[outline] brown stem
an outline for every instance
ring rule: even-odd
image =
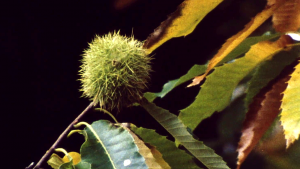
[[[50,154],[52,154],[57,147],[57,146],[61,141],[69,132],[73,126],[74,125],[87,113],[90,109],[94,107],[94,103],[92,102],[73,122],[69,125],[59,137],[56,141],[44,155],[40,160],[35,166],[33,169],[39,169],[42,164],[45,160],[49,158]],[[24,169],[30,169],[34,166],[32,165],[31,165]]]

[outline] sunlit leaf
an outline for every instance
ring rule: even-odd
[[[67,156],[66,154],[63,158],[63,161],[66,162],[70,162],[69,158],[70,156],[73,160],[73,164],[75,165],[78,164],[81,160],[81,155],[79,153],[75,152],[69,152]]]
[[[173,80],[170,81],[165,84],[164,85],[162,91],[157,93],[146,92],[143,96],[152,102],[158,97],[162,98],[171,91],[178,86],[192,79],[196,76],[200,75],[204,73],[207,67],[206,65],[194,65],[186,74],[177,79]],[[232,60],[241,55],[245,53],[250,49],[251,45],[253,45],[261,41],[270,40],[280,36],[278,35],[280,34],[274,34],[270,35],[266,35],[253,37],[250,37],[246,39],[225,57],[220,63],[224,63]]]
[[[206,77],[213,68],[217,65],[232,51],[243,41],[266,20],[267,20],[280,5],[280,3],[275,4],[277,5],[268,6],[260,13],[259,13],[246,25],[244,29],[233,36],[226,41],[219,50],[217,54],[211,59],[209,63],[206,71],[203,75],[195,77],[193,81],[188,87],[192,86],[197,85]]]
[[[220,65],[227,62],[232,60],[236,58],[241,55],[245,54],[251,47],[253,45],[259,42],[264,41],[271,40],[280,37],[280,35],[279,33],[273,34],[268,34],[268,31],[267,33],[261,36],[259,36],[249,37],[244,40],[235,48],[226,56],[225,57],[225,58],[220,61],[217,65]]]
[[[291,49],[292,50],[286,51],[282,51],[274,56],[271,60],[267,60],[267,61],[257,67],[251,79],[248,83],[248,88],[246,92],[245,105],[248,106],[251,102],[253,97],[264,87],[273,79],[278,76],[283,69],[288,65],[289,65],[296,60],[299,56],[300,50],[300,46],[296,46]]]
[[[291,74],[291,78],[288,82],[288,85],[285,91],[284,90],[284,95],[282,101],[281,109],[282,109],[280,121],[281,121],[283,127],[286,140],[287,147],[289,147],[293,142],[299,138],[300,130],[300,104],[299,106],[300,100],[300,64],[298,64],[295,68],[294,72]]]
[[[86,128],[81,132],[85,137],[85,141],[81,147],[80,151],[81,157],[82,162],[90,163],[93,169],[101,169],[99,168],[112,169],[135,168],[146,169],[148,168],[143,157],[139,153],[138,147],[135,145],[134,140],[129,132],[119,126],[114,125],[106,120],[101,120],[94,122],[90,125],[84,122],[80,122],[75,126],[78,127],[85,124]]]
[[[257,66],[266,60],[271,59],[274,55],[283,50],[287,43],[286,36],[284,36],[275,42],[271,42],[267,41],[260,42],[252,46],[250,50],[246,53],[244,57],[239,58],[230,63],[224,64],[223,66],[217,67],[215,69],[211,74],[207,76],[206,80],[201,87],[201,89],[194,102],[186,108],[180,111],[179,117],[182,121],[182,122],[193,130],[195,129],[200,122],[206,118],[211,116],[214,112],[223,110],[230,102],[232,94],[234,90],[241,80],[251,72]]]
[[[273,20],[272,18],[273,26],[277,32],[281,32],[283,33],[291,31],[298,31],[298,30],[300,27],[300,1],[298,0],[279,0],[275,1],[273,0],[269,0],[269,4],[271,2],[281,3],[279,2],[286,2],[278,8],[273,15]]]
[[[131,128],[133,132],[137,134],[140,138],[142,138],[144,142],[148,143],[156,147],[157,150],[162,153],[163,157],[164,160],[170,165],[172,169],[181,169],[185,168],[190,169],[199,169],[201,168],[197,166],[193,160],[193,156],[192,156],[188,154],[184,151],[177,148],[174,143],[166,138],[166,136],[162,136],[158,134],[153,130],[140,127],[139,128],[135,127],[137,126],[131,125]]]
[[[263,90],[254,98],[253,102],[249,105],[249,109],[246,115],[246,118],[243,124],[242,133],[237,151],[238,151],[238,155],[237,168],[239,168],[249,154],[253,149],[263,135],[270,126],[279,113],[279,109],[281,104],[281,100],[283,96],[282,93],[285,89],[287,85],[286,82],[290,77],[288,76],[290,72],[288,71],[283,74],[281,78],[274,82],[271,89],[267,89]]]
[[[220,3],[224,0],[207,0],[203,1],[195,0],[186,0],[181,4],[180,4],[177,10],[173,13],[163,22],[161,24],[146,40],[144,46],[148,53],[150,53],[165,42],[172,38],[177,37],[185,36],[193,32],[193,31],[201,20],[212,10]]]
[[[146,146],[144,142],[140,139],[127,127],[128,123],[122,123],[121,126],[129,132],[132,136],[134,140],[134,142],[137,146],[139,149],[139,153],[144,157],[146,161],[145,161],[149,169],[171,169],[171,167],[163,160],[162,156],[159,156],[160,153],[153,147],[152,150],[147,146]],[[151,153],[153,152],[157,154],[155,154]]]
[[[89,163],[81,162],[80,154],[76,152],[69,152],[69,153],[65,150],[60,148],[55,151],[62,152],[66,155],[62,158],[54,153],[52,154],[50,158],[47,162],[53,169],[91,169],[91,165]]]
[[[153,117],[182,145],[193,155],[204,164],[207,168],[212,169],[224,169],[228,168],[229,169],[225,162],[223,161],[221,157],[214,153],[214,151],[210,148],[204,145],[203,142],[194,139],[190,132],[188,131],[186,126],[177,118],[177,116],[171,113],[167,110],[161,108],[152,103],[148,102],[145,98],[140,105]]]

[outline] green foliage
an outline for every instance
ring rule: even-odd
[[[74,152],[68,153],[67,154],[66,150],[59,148],[60,149],[56,149],[56,151],[61,152],[62,152],[66,155],[65,156],[64,158],[59,157],[57,154],[53,153],[50,158],[47,162],[53,169],[91,169],[91,164],[84,162],[80,161],[80,154]],[[75,161],[73,158],[75,155]]]
[[[141,104],[142,107],[151,115],[181,144],[193,155],[199,160],[207,167],[210,169],[223,169],[228,168],[226,164],[222,159],[221,157],[214,153],[214,151],[208,147],[203,144],[203,142],[197,140],[193,138],[193,137],[187,129],[187,128],[175,115],[171,113],[167,110],[161,108],[152,103],[148,102],[147,100],[143,100]]]
[[[81,147],[80,152],[82,161],[91,164],[91,169],[98,169],[102,168],[109,169],[135,168],[145,169],[148,168],[145,163],[145,159],[140,155],[138,151],[138,147],[135,145],[134,140],[128,131],[105,120],[101,120],[94,122],[90,125],[86,123],[78,123],[77,127],[81,125],[86,125],[86,128],[79,133],[84,135],[86,140]]]
[[[261,36],[259,36],[249,37],[243,41],[227,55],[218,65],[221,65],[226,62],[231,61],[239,56],[243,55],[244,54],[249,50],[252,45],[254,45],[259,42],[264,41],[271,40],[279,37],[281,35],[277,33],[275,34],[269,34],[269,32],[268,32]]]
[[[153,93],[149,92],[143,93],[149,80],[150,64],[151,59],[148,55],[153,51],[171,38],[185,36],[193,32],[200,21],[223,0],[211,0],[207,1],[185,0],[147,39],[144,43],[121,35],[117,32],[107,34],[102,37],[98,36],[89,44],[89,48],[84,51],[80,73],[83,95],[91,100],[94,105],[111,110],[116,109],[120,111],[122,107],[138,103],[174,138],[175,142],[171,141],[152,130],[132,125],[129,129],[124,123],[113,124],[105,120],[94,121],[91,125],[84,122],[78,123],[75,127],[86,125],[85,130],[75,130],[70,133],[78,132],[85,137],[85,141],[81,146],[79,158],[74,158],[64,150],[66,160],[53,153],[48,163],[53,169],[123,169],[127,168],[152,169],[157,168],[164,169],[168,168],[181,169],[199,169],[196,159],[209,169],[225,169],[229,168],[222,158],[209,147],[194,137],[193,130],[205,119],[209,117],[214,113],[224,110],[225,114],[218,125],[220,138],[216,144],[224,141],[233,141],[237,130],[239,131],[243,117],[252,124],[243,127],[241,140],[238,148],[240,157],[237,164],[238,169],[269,126],[271,122],[277,115],[280,104],[282,109],[281,119],[288,147],[298,139],[300,134],[299,126],[300,64],[296,68],[287,87],[283,85],[268,92],[261,90],[282,73],[283,69],[291,65],[299,56],[300,48],[286,34],[286,30],[297,30],[300,26],[298,22],[300,5],[283,1],[269,2],[265,9],[259,13],[240,31],[227,40],[213,58],[205,65],[195,65],[184,75],[177,79],[167,82],[163,87],[161,92]],[[158,97],[162,98],[178,86],[193,79],[193,83],[188,87],[198,85],[205,79],[194,102],[181,111],[178,117],[167,110],[157,106],[152,102]],[[273,14],[274,30],[285,34],[278,33],[246,38]],[[234,99],[233,94],[242,82],[247,92],[242,91],[242,97]],[[244,116],[248,106],[252,106],[250,110],[260,113]],[[286,84],[286,79],[281,79],[280,84]],[[281,93],[285,89],[284,96],[281,103]],[[185,150],[176,147],[179,143]],[[281,15],[288,19],[279,19]],[[257,98],[254,107],[253,98]],[[252,138],[248,145],[248,136]],[[270,160],[278,157],[271,156]],[[295,10],[293,13],[285,11]],[[291,50],[291,46],[297,46]]]
[[[149,79],[149,72],[151,68],[149,64],[151,58],[146,55],[145,51],[142,47],[143,43],[136,40],[133,37],[129,38],[122,36],[115,32],[112,34],[110,33],[101,37],[100,36],[96,36],[92,43],[89,43],[89,48],[84,51],[80,73],[82,86],[81,91],[83,91],[83,96],[90,98],[96,106],[100,102],[100,106],[111,110],[116,107],[118,109],[131,104],[137,101],[139,101],[142,95],[142,91],[144,90]]]
[[[197,166],[193,160],[193,157],[182,150],[178,149],[173,142],[167,139],[166,136],[162,136],[158,134],[153,130],[140,127],[138,129],[136,126],[132,126],[131,128],[135,134],[142,138],[145,143],[148,143],[156,147],[156,149],[160,151],[162,154],[165,161],[170,165],[172,169],[183,169],[181,168],[190,169],[199,169],[201,168]]]
[[[158,97],[162,98],[176,87],[190,80],[196,76],[201,74],[205,72],[206,66],[204,65],[194,65],[188,72],[188,73],[182,76],[178,79],[172,80],[165,84],[164,85],[162,91],[157,93],[146,92],[144,95],[145,98],[151,102],[152,102]]]
[[[299,57],[300,47],[298,46],[295,47],[289,51],[283,51],[274,56],[274,58],[263,63],[256,68],[254,73],[253,74],[251,79],[248,83],[248,88],[246,93],[245,104],[247,106],[251,103],[252,99],[255,95],[259,93],[260,90],[264,87],[273,79],[279,75],[284,68],[288,65],[289,65]]]
[[[232,94],[234,90],[240,82],[260,64],[271,57],[278,52],[270,45],[266,43],[262,45],[256,44],[245,56],[237,59],[230,63],[227,63],[222,66],[216,68],[211,74],[207,76],[205,83],[201,87],[201,89],[194,102],[186,108],[181,111],[179,117],[183,122],[187,126],[194,130],[201,121],[211,116],[214,112],[223,110],[230,103]],[[266,49],[267,51],[261,54],[256,52],[259,50],[265,50]]]

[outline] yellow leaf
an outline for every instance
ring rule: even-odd
[[[193,81],[188,87],[194,86],[199,84],[208,74],[217,64],[221,61],[235,48],[244,40],[255,30],[266,20],[268,19],[281,4],[282,3],[277,3],[274,5],[269,6],[267,5],[266,7],[262,12],[257,14],[245,27],[242,31],[238,32],[238,33],[227,40],[222,46],[216,55],[211,59],[209,63],[206,71],[203,75],[195,77]]]
[[[73,160],[73,165],[74,165],[78,164],[81,160],[81,155],[79,153],[75,152],[69,152],[68,154],[64,156],[62,160],[64,161],[64,163],[70,162],[69,158],[68,157],[69,154],[69,156],[71,156]]]
[[[177,37],[185,36],[193,32],[193,31],[201,20],[212,10],[219,4],[224,0],[185,0],[178,8],[174,13],[173,13],[157,28],[155,30],[147,39],[144,44],[144,48],[147,49],[147,53],[150,54],[154,50],[165,42],[172,38]]]
[[[284,131],[287,147],[288,148],[293,142],[299,138],[300,130],[300,64],[299,64],[295,67],[295,71],[291,74],[291,78],[288,82],[288,85],[285,91],[283,92],[284,96],[282,100],[281,109],[282,109],[280,121],[281,121]]]

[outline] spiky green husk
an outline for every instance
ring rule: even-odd
[[[92,43],[89,43],[89,48],[84,51],[81,69],[79,72],[81,76],[80,80],[82,85],[81,91],[83,91],[83,96],[91,99],[95,105],[99,103],[101,107],[111,110],[117,108],[119,111],[121,107],[129,105],[140,100],[142,96],[142,91],[147,87],[147,83],[149,80],[149,73],[151,69],[150,65],[149,65],[151,58],[146,55],[145,51],[142,47],[143,43],[134,39],[133,37],[127,37],[119,35],[119,31],[102,36],[96,36]]]

